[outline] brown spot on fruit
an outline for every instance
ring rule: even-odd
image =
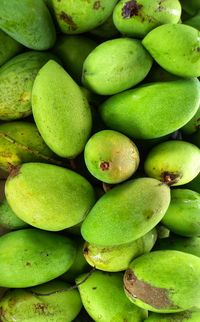
[[[88,246],[86,244],[83,249],[83,254],[87,255],[89,252]]]
[[[101,2],[99,1],[95,1],[94,6],[93,4],[93,9],[96,10],[100,9],[101,7]]]
[[[143,7],[142,5],[138,4],[136,0],[132,0],[127,2],[126,2],[123,8],[122,9],[122,17],[125,18],[130,18],[134,16],[138,16],[139,14],[140,9]]]
[[[105,161],[100,164],[100,169],[101,167],[102,171],[106,171],[109,170],[110,165],[109,162]]]
[[[44,314],[43,315],[47,313],[48,307],[48,305],[44,303],[38,303],[34,305],[35,309],[36,312],[40,314]]]
[[[169,186],[170,186],[178,182],[181,178],[182,177],[180,173],[177,173],[169,172],[166,171],[162,173],[161,176],[161,181],[168,185]]]
[[[77,25],[76,24],[73,20],[71,16],[62,11],[61,12],[59,15],[60,19],[62,20],[69,25],[72,30],[76,30],[77,29]]]

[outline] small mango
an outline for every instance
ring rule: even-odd
[[[0,31],[0,66],[7,62],[10,59],[14,56],[18,54],[22,51],[23,47],[23,46],[8,35],[1,30]]]

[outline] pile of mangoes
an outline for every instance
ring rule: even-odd
[[[0,322],[163,322],[200,322],[200,83],[200,0],[0,0],[0,188],[2,197],[0,207]]]

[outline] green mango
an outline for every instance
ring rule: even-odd
[[[0,204],[0,229],[8,230],[13,230],[27,227],[28,226],[27,223],[26,223],[16,216],[16,215],[12,210],[8,204],[7,200],[4,198],[2,202]]]
[[[27,163],[13,170],[7,180],[5,188],[6,197],[9,204],[18,217],[33,226],[44,230],[57,231],[76,225],[83,220],[95,202],[95,194],[93,189],[89,182],[85,178],[70,170],[53,165],[38,163]]]
[[[195,178],[186,185],[183,186],[183,188],[185,188],[190,189],[199,193],[200,193],[200,172]],[[200,149],[200,146],[199,147]]]
[[[161,143],[156,146],[151,150],[146,159],[144,164],[144,168],[147,175],[151,177],[155,178],[169,185],[177,186],[185,184],[191,181],[199,174],[200,170],[200,149],[196,146],[188,142],[176,140]]]
[[[181,5],[182,7],[188,14],[193,15],[200,9],[200,1],[198,0],[180,0]]]
[[[78,291],[74,289],[67,291],[70,285],[58,280],[54,280],[45,284],[37,286],[32,288],[24,289],[12,289],[8,291],[0,301],[0,318],[2,322],[14,321],[17,322],[26,322],[30,321],[39,322],[69,322],[74,321],[74,319],[78,314],[80,310],[82,305]],[[62,290],[66,290],[66,292],[58,292],[54,294],[47,296],[39,296],[36,294],[46,294]]]
[[[7,62],[10,59],[14,56],[21,52],[23,48],[23,46],[8,35],[1,30],[0,31],[0,66]]]
[[[49,12],[43,0],[25,0],[21,1],[15,0],[1,0],[0,13],[1,18],[0,23],[0,28],[14,39],[25,46],[31,49],[38,50],[45,50],[52,47],[55,41],[56,35],[54,26]]]
[[[138,150],[135,144],[127,137],[119,132],[114,131],[110,130],[103,130],[93,135],[86,144],[84,154],[86,166],[91,174],[98,179],[106,183],[115,184],[123,181],[127,179],[133,175],[138,168],[140,159]]]
[[[114,24],[113,20],[113,16],[111,15],[103,24],[90,31],[91,34],[97,37],[108,39],[113,38],[119,34],[119,33]]]
[[[188,134],[192,134],[196,132],[200,129],[200,106],[196,113],[190,121],[181,129],[184,133]]]
[[[196,15],[192,17],[191,17],[188,19],[184,21],[184,24],[191,26],[195,28],[200,31],[200,11],[198,11]]]
[[[49,53],[35,52],[31,51],[19,55],[15,57],[10,60],[0,68],[0,119],[5,121],[6,120],[13,120],[26,117],[32,113],[31,100],[31,94],[34,80],[40,68],[50,59],[54,59],[55,56]]]
[[[153,313],[143,322],[199,322],[200,320],[200,311],[194,311],[188,310],[183,312],[171,314],[161,314]]]
[[[0,281],[0,287],[18,288],[29,287],[41,284],[51,280],[61,275],[69,269],[75,258],[76,250],[72,241],[66,237],[53,233],[35,229],[25,229],[8,233],[0,237],[0,264],[1,268]]]
[[[200,39],[198,30],[190,26],[182,24],[165,24],[149,32],[142,42],[144,46],[159,65],[167,71],[178,76],[183,77],[196,77],[200,76]]]
[[[143,38],[147,34],[153,29],[161,25],[170,23],[175,24],[179,22],[181,15],[181,6],[179,0],[166,0],[162,1],[158,0],[129,0],[131,1],[124,0],[120,0],[116,6],[113,13],[113,17],[114,23],[117,29],[123,34],[127,35],[131,37],[139,38]]]
[[[200,218],[200,194],[194,191],[186,189],[176,189],[171,191],[171,202],[169,207],[167,211],[162,220],[162,223],[173,232],[177,234],[182,236],[191,237],[200,236],[200,224],[199,226]]]
[[[54,50],[55,52],[58,56],[62,60],[67,71],[71,76],[73,78],[79,83],[81,83],[83,64],[86,58],[89,54],[97,45],[97,43],[93,40],[87,37],[81,35],[79,36],[68,36],[62,35],[58,40],[55,45]]]
[[[123,290],[123,275],[120,273],[107,273],[99,271],[95,271],[85,282],[81,284],[81,281],[86,278],[87,274],[83,275],[76,279],[77,285],[80,283],[79,288],[78,286],[83,305],[91,317],[97,322],[120,322],[124,321],[131,322],[142,322],[147,316],[147,312],[141,309],[130,303],[126,297]]]
[[[66,34],[78,34],[86,32],[91,30],[99,26],[105,22],[109,17],[111,15],[114,8],[118,0],[99,0],[101,1],[93,0],[88,1],[82,0],[72,0],[68,1],[62,0],[59,1],[55,0],[48,0],[48,3],[53,13],[61,31]]]
[[[99,110],[102,118],[107,127],[121,132],[131,137],[141,139],[148,139],[159,138],[177,130],[183,126],[192,118],[199,108],[200,92],[199,81],[196,79],[183,79],[175,81],[153,83],[149,84],[146,84],[137,88],[129,90],[114,96],[108,99],[101,105]]]
[[[153,247],[156,241],[157,235],[156,229],[155,228],[138,239],[130,243],[117,246],[109,247],[103,247],[97,246],[87,243],[86,242],[83,250],[85,258],[90,265],[102,271],[115,272],[126,270],[133,259],[145,253],[148,253]]]
[[[92,122],[91,112],[86,98],[79,87],[62,67],[51,59],[39,72],[35,80],[32,93],[32,105],[34,118],[39,131],[47,145],[58,155],[62,157],[73,158],[82,152],[90,134]]]
[[[139,40],[127,38],[117,38],[119,39],[114,39],[104,42],[95,48],[87,57],[83,65],[83,71],[82,80],[84,85],[96,93],[102,95],[112,95],[128,89],[142,81],[148,73],[152,65],[152,59],[151,57],[144,48]]]
[[[30,123],[26,122],[19,121],[15,122],[5,123],[0,125],[0,168],[8,172],[14,167],[23,163],[34,161],[37,161],[55,163],[60,162],[53,159],[54,155],[53,153],[47,146],[40,135],[35,124]]]
[[[133,303],[142,308],[151,311],[161,313],[171,313],[184,311],[193,308],[199,308],[200,304],[200,258],[193,255],[173,250],[166,250],[162,251],[157,251],[146,254],[134,260],[130,265],[124,276],[124,288],[128,297]]]
[[[89,213],[82,225],[81,230],[83,238],[90,243],[97,246],[117,246],[131,242],[143,236],[157,225],[164,215],[170,203],[170,190],[167,185],[163,185],[157,180],[149,178],[138,178],[140,179],[131,180],[120,185],[112,189],[100,198]]]

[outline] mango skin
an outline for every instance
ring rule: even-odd
[[[133,259],[145,253],[148,253],[153,247],[156,241],[157,235],[156,229],[155,228],[138,239],[130,243],[122,245],[110,247],[100,247],[87,243],[86,242],[83,250],[85,258],[90,265],[100,270],[110,272],[117,272],[126,270]]]
[[[53,46],[56,37],[55,30],[50,14],[46,6],[43,1],[39,0],[25,0],[21,1],[15,0],[10,0],[9,2],[6,0],[1,1],[0,13],[1,19],[0,24],[0,28],[14,39],[25,46],[31,49],[38,50],[45,50],[50,48]]]
[[[4,198],[2,202],[0,204],[0,229],[4,229],[10,231],[8,230],[13,230],[27,227],[29,225],[17,217],[8,204],[7,200]]]
[[[95,271],[86,282],[85,282],[78,287],[83,305],[86,310],[91,317],[97,322],[119,322],[123,321],[134,322],[142,322],[147,316],[147,312],[135,306],[129,302],[124,293],[123,288],[123,275],[120,273],[107,273],[99,271]],[[76,279],[77,284],[81,282],[85,278],[87,274],[84,274]]]
[[[23,163],[34,161],[47,162],[51,163],[58,162],[54,158],[54,154],[48,147],[43,140],[39,133],[35,124],[30,123],[21,121],[13,122],[5,123],[0,125],[0,168],[7,172],[11,171],[14,166],[17,166]]]
[[[69,34],[78,34],[83,33],[89,31],[102,24],[106,21],[111,14],[118,0],[102,0],[98,1],[94,0],[89,1],[81,0],[73,0],[67,1],[63,0],[59,1],[55,0],[48,0],[48,4],[52,11],[56,19],[60,29],[62,33]]]
[[[146,254],[134,260],[130,265],[124,276],[124,286],[126,294],[133,303],[142,308],[153,312],[164,313],[171,313],[184,311],[193,308],[199,308],[200,304],[199,296],[200,294],[200,274],[200,258],[190,254],[172,250],[165,250],[163,251],[157,251]]]
[[[127,38],[119,38],[104,42],[95,48],[88,56],[84,62],[82,80],[83,84],[91,90],[100,95],[112,95],[118,93],[136,85],[144,79],[148,73],[152,65],[152,58],[147,52],[138,40]]]
[[[181,15],[181,6],[179,0],[169,0],[161,2],[158,0],[152,0],[151,2],[148,0],[133,0],[129,1],[125,0],[120,0],[116,6],[113,12],[113,17],[114,23],[117,28],[121,33],[131,37],[138,38],[142,38],[152,30],[160,25],[170,23],[175,24],[179,22]]]
[[[1,30],[0,31],[0,66],[7,62],[10,59],[14,56],[18,54],[22,51],[23,47],[23,46],[8,35]]]
[[[190,26],[182,24],[165,24],[153,30],[143,39],[142,43],[147,50],[158,64],[169,72],[178,76],[183,77],[200,77],[200,44],[199,31],[196,29]]]
[[[184,133],[189,135],[194,133],[198,131],[199,129],[200,131],[200,106],[196,113],[190,121],[181,129]]]
[[[31,99],[31,94],[34,80],[40,68],[50,59],[54,59],[56,57],[52,54],[48,53],[36,52],[31,51],[19,55],[15,57],[10,60],[0,68],[0,119],[6,121],[18,119],[23,118],[31,114],[32,114]]]
[[[157,180],[149,178],[141,178],[128,181],[110,190],[98,200],[82,224],[81,231],[83,238],[88,242],[97,246],[117,246],[131,242],[141,237],[154,228],[164,215],[170,203],[170,189],[165,185],[163,185]]]
[[[33,114],[36,124],[41,135],[48,146],[59,156],[69,158],[73,158],[82,152],[90,134],[92,125],[92,118],[90,108],[85,96],[82,93],[79,87],[68,74],[59,64],[52,60],[50,60],[39,72],[35,80],[32,93],[32,104]]]
[[[75,258],[75,247],[71,240],[66,237],[54,234],[50,232],[41,231],[36,229],[26,229],[8,233],[0,238],[0,263],[1,267],[0,286],[12,288],[18,288],[29,287],[41,284],[51,280],[61,275],[69,269]]]
[[[56,166],[42,163],[26,163],[16,170],[12,171],[6,183],[5,190],[6,197],[9,204],[18,217],[33,226],[44,230],[57,231],[76,225],[83,220],[95,202],[95,194],[93,188],[86,179],[73,171]]]
[[[199,322],[200,318],[200,311],[197,310],[197,311],[188,310],[183,312],[171,314],[161,314],[151,313],[150,316],[143,322]]]
[[[185,189],[176,189],[171,191],[171,202],[169,207],[165,215],[162,220],[162,223],[167,227],[173,232],[179,235],[187,237],[191,237],[200,236],[200,229],[199,225],[200,217],[200,194],[191,190]]]
[[[199,174],[200,170],[200,149],[196,146],[188,142],[176,140],[172,141],[168,141],[159,144],[152,149],[145,160],[144,167],[146,174],[150,177],[152,177],[162,181],[171,186],[177,186],[185,184],[191,181]]]
[[[64,282],[58,280],[54,280],[45,284],[28,289],[19,289],[9,290],[0,301],[0,318],[2,322],[12,321],[13,319],[17,322],[25,322],[29,321],[40,322],[69,322],[73,321],[78,314],[80,310],[82,305],[78,291],[74,289],[73,290],[42,297],[36,295],[30,292],[33,292],[43,294],[52,293],[50,292],[66,289],[66,290],[71,286]]]
[[[196,79],[181,80],[174,81],[153,83],[141,86],[135,89],[132,89],[116,95],[108,99],[100,106],[99,111],[102,119],[106,125],[111,129],[119,131],[133,138],[142,139],[148,139],[159,138],[177,130],[183,126],[192,118],[199,108],[200,98],[200,92],[199,81]],[[172,110],[171,106],[175,106]]]

